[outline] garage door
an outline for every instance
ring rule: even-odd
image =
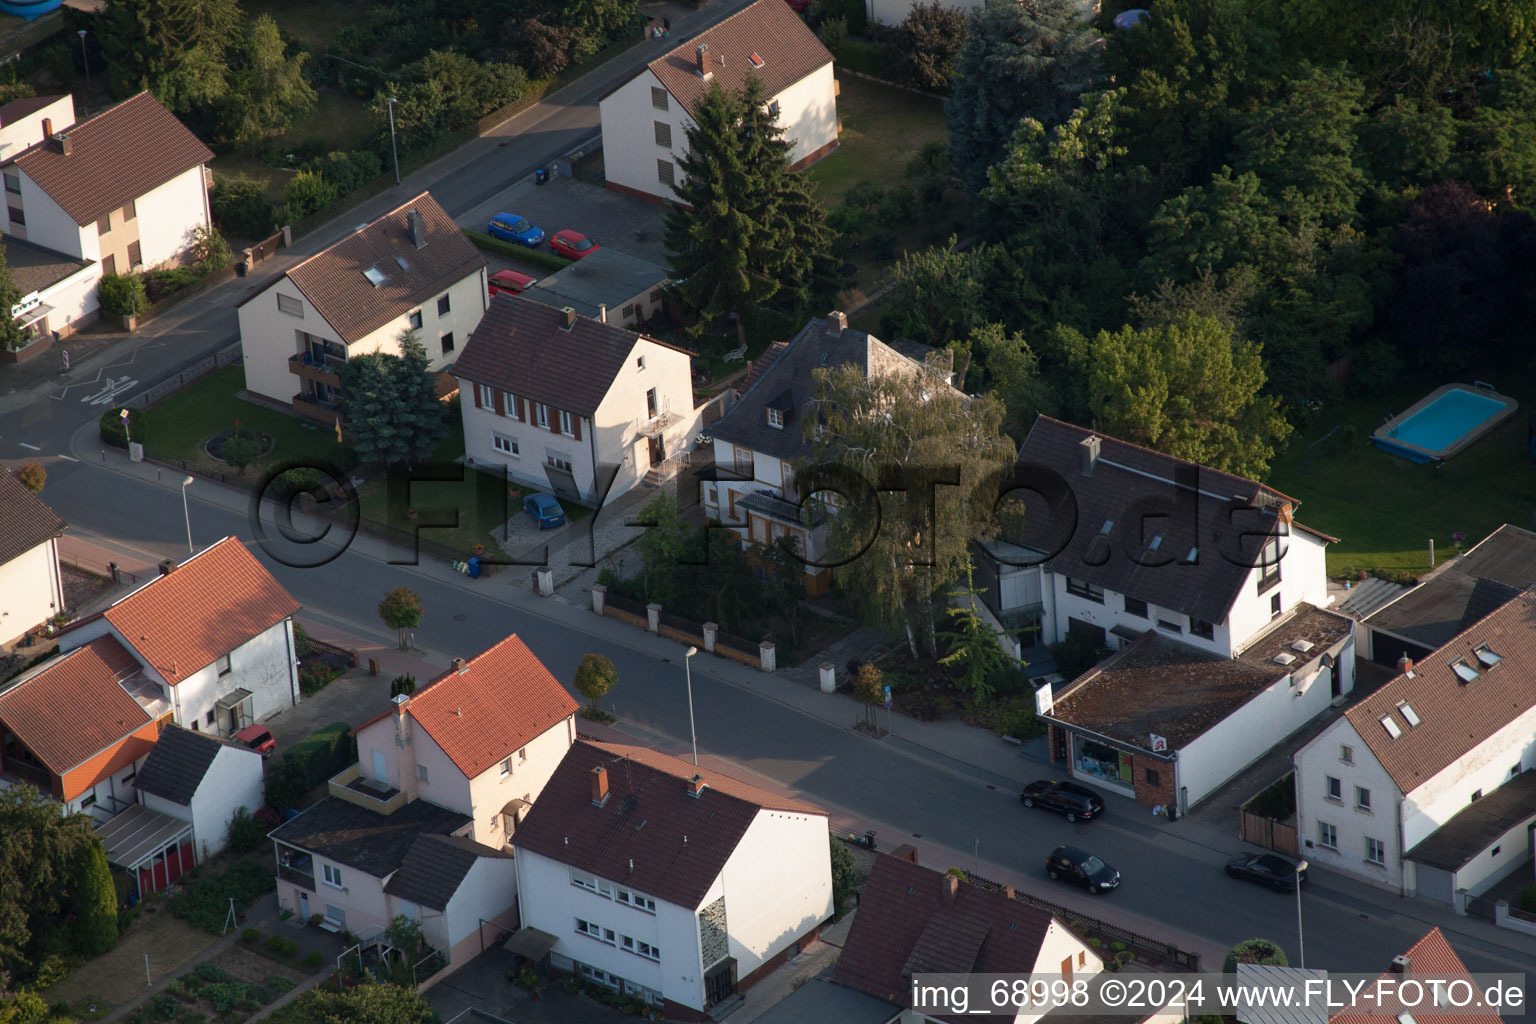
[[[1448,905],[1453,903],[1452,881],[1453,877],[1451,873],[1441,869],[1419,864],[1416,868],[1416,887],[1417,895]]]

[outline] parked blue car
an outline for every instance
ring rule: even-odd
[[[500,240],[518,243],[530,247],[539,246],[545,239],[545,232],[527,219],[511,213],[503,212],[497,214],[488,224],[488,232],[491,236]]]
[[[538,493],[525,498],[523,504],[525,509],[535,520],[541,530],[565,525],[566,517],[562,507],[554,496],[548,493]]]

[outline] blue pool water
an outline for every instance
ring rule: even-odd
[[[1503,411],[1507,404],[1503,401],[1470,391],[1455,389],[1446,392],[1433,402],[1386,432],[1390,437],[1432,452],[1446,449],[1483,423]]]

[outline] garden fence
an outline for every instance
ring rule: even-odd
[[[238,338],[212,354],[202,358],[123,403],[124,407],[140,410],[224,367],[239,361],[242,357],[242,349]]]
[[[621,612],[638,617],[643,620],[648,620],[648,610],[645,603],[629,599],[610,592],[605,595],[605,607],[611,607]]]
[[[716,632],[715,644],[717,648],[725,647],[756,659],[759,655],[760,645],[722,630]]]

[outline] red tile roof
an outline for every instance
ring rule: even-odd
[[[4,529],[0,529],[0,566],[49,540],[59,537],[67,527],[64,521],[36,496],[11,473],[0,467],[0,523],[4,523]]]
[[[1536,590],[1527,590],[1419,662],[1409,674],[1401,674],[1346,712],[1346,716],[1402,793],[1410,793],[1536,705]],[[1502,659],[1491,670],[1480,664],[1474,650],[1484,644]],[[1478,676],[1464,683],[1450,666],[1462,659]],[[1420,722],[1413,726],[1400,707],[1406,702]],[[1384,716],[1392,721],[1400,735],[1394,738],[1382,723]]]
[[[760,810],[824,816],[826,812],[717,772],[638,746],[580,741],[574,744],[534,803],[516,835],[518,847],[688,909],[697,909]],[[605,768],[610,792],[602,807],[592,803],[593,768]],[[697,773],[707,784],[697,797],[689,796],[689,781]]]
[[[0,720],[53,774],[61,776],[148,724],[152,718],[120,683],[141,671],[137,660],[114,638],[107,635],[47,662],[34,672],[0,692]]]
[[[649,68],[669,92],[691,111],[715,82],[728,92],[740,92],[749,73],[757,74],[770,98],[833,61],[832,55],[795,11],[781,0],[758,0],[650,63]],[[708,80],[697,73],[697,46],[708,44],[707,59]],[[761,56],[763,67],[754,69],[748,57],[754,53]]]
[[[410,697],[405,709],[470,780],[579,711],[579,705],[515,633],[464,664],[463,671],[449,670]]]
[[[1409,962],[1405,976],[1448,976],[1469,975],[1467,968],[1445,938],[1439,928],[1435,927],[1406,952]],[[1397,1024],[1399,1012],[1413,1012],[1410,1006],[1374,1014],[1344,1012],[1330,1017],[1330,1024]],[[1446,1015],[1420,1015],[1419,1020],[1433,1021],[1437,1024],[1503,1024],[1504,1019],[1494,1011],[1483,1013],[1470,1012],[1466,1014]],[[1380,977],[1386,978],[1394,976],[1389,970]]]
[[[148,92],[143,92],[93,117],[57,132],[68,135],[71,151],[66,157],[47,139],[16,157],[13,162],[81,226],[90,224],[191,169],[207,163],[215,155]]]
[[[301,606],[236,538],[225,538],[179,565],[168,575],[157,577],[106,610],[104,616],[145,663],[155,670],[173,686],[300,610]]]
[[[426,191],[287,271],[287,276],[322,317],[350,344],[431,300],[470,275],[478,274],[487,264],[481,252],[468,241],[448,213]],[[408,213],[414,209],[421,217],[426,243],[418,248],[408,235]],[[376,266],[386,279],[376,287],[363,274]]]
[[[1053,915],[1009,897],[1004,892],[988,890],[894,857],[879,855],[860,898],[858,909],[833,975],[834,982],[902,1007],[910,1007],[910,976],[919,973],[1027,973],[1034,970]],[[953,898],[945,895],[953,884]]]

